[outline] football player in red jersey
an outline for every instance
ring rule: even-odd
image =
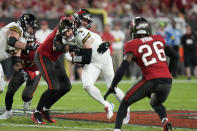
[[[71,51],[74,48],[70,49],[74,46],[71,46],[68,41],[74,39],[73,30],[72,19],[69,17],[65,17],[60,20],[60,21],[59,25],[52,31],[40,46],[37,51],[35,55],[35,61],[40,71],[42,76],[47,83],[48,84],[48,88],[42,95],[40,99],[36,109],[32,115],[31,118],[36,124],[45,124],[45,123],[42,118],[46,119],[47,121],[51,123],[55,123],[56,121],[51,117],[49,108],[50,109],[52,105],[68,92],[71,90],[71,84],[69,79],[67,75],[63,64],[62,64],[57,60],[59,56],[65,52]]]
[[[22,95],[22,99],[24,102],[24,110],[26,111],[29,107],[31,103],[32,98],[35,91],[40,80],[41,76],[36,65],[35,66],[34,58],[35,50],[32,51],[22,50],[20,54],[20,56],[12,56],[12,63],[14,67],[15,71],[13,76],[10,81],[8,85],[8,89],[6,93],[5,102],[6,108],[6,112],[1,115],[0,114],[0,119],[6,119],[12,116],[13,115],[12,110],[13,97],[16,92],[22,85],[26,80],[26,86],[23,91]],[[39,45],[39,43],[35,42],[35,37],[32,37],[27,39],[27,45],[28,43],[31,47],[33,44]]]
[[[165,41],[162,36],[158,35],[152,35],[151,30],[150,23],[145,19],[141,17],[137,17],[131,22],[130,27],[130,34],[133,40],[127,42],[124,47],[125,53],[124,59],[123,59],[122,63],[116,72],[115,76],[110,87],[104,97],[106,99],[110,93],[116,93],[114,89],[121,79],[132,60],[136,62],[141,69],[143,74],[143,78],[138,82],[130,89],[127,92],[119,107],[119,109],[116,118],[115,127],[114,131],[119,131],[121,130],[123,118],[126,116],[128,106],[146,97],[150,97],[150,104],[160,118],[162,123],[163,129],[165,131],[173,130],[171,124],[168,120],[166,113],[165,107],[162,103],[166,100],[170,91],[172,83],[172,78],[170,72],[176,68],[176,64],[178,59],[178,54],[175,53],[170,47],[166,45]],[[169,65],[169,69],[166,59],[166,55],[171,58]]]

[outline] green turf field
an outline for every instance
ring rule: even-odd
[[[47,124],[43,126],[37,126],[31,121],[29,116],[15,116],[6,120],[0,120],[0,131],[20,131],[45,130],[49,131],[58,130],[80,131],[85,130],[91,131],[92,130],[112,130],[115,123],[104,123],[94,122],[80,121],[62,120],[58,120],[56,124]],[[73,84],[72,90],[56,103],[52,108],[52,110],[56,110],[64,112],[104,112],[103,106],[91,98],[82,88],[82,84]],[[197,110],[197,98],[196,94],[197,90],[197,81],[193,81],[189,82],[182,80],[180,81],[175,81],[172,88],[169,96],[167,100],[164,104],[167,108],[167,110]],[[159,127],[146,126],[130,125],[123,125],[123,130],[142,131],[160,131],[163,129]],[[144,100],[138,102],[131,106],[131,111],[148,110],[153,110],[149,104],[149,99],[145,98]],[[31,107],[32,110],[35,109],[37,103],[43,91],[47,89],[47,85],[39,85],[39,86],[34,96]],[[23,87],[15,94],[14,98],[13,109],[23,109],[23,104],[21,96]],[[125,93],[133,83],[126,81],[128,82],[123,82],[118,85]],[[107,99],[115,104],[115,111],[117,111],[119,104],[117,100],[111,95]],[[0,96],[0,108],[5,108],[4,100],[6,91],[4,91]],[[101,90],[103,95],[107,91],[104,84],[101,82],[100,84],[96,84]],[[179,131],[194,131],[191,129],[173,129]]]

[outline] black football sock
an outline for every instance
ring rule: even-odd
[[[129,107],[129,104],[123,100],[121,102],[118,110],[116,119],[115,124],[115,129],[121,129],[123,121],[123,120],[126,116],[128,107]]]
[[[69,90],[60,90],[56,92],[48,101],[45,105],[44,107],[47,107],[45,108],[50,109],[52,105],[56,103],[60,98],[66,94]]]
[[[47,104],[46,103],[50,102],[49,99],[53,97],[56,92],[57,91],[51,90],[49,90],[49,89],[45,91],[42,95],[40,99],[36,109],[39,111],[42,111],[43,107]]]
[[[165,107],[161,104],[153,106],[152,106],[155,111],[159,116],[161,120],[166,117],[166,111]]]

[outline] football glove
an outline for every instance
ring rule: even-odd
[[[31,79],[27,72],[23,69],[21,69],[23,68],[19,69],[19,73],[22,75],[25,81],[29,81]]]
[[[39,43],[35,42],[35,43],[31,45],[27,44],[25,48],[26,51],[28,52],[34,50],[35,50],[41,45]]]
[[[115,88],[110,87],[107,92],[106,92],[104,96],[104,100],[106,100],[109,94],[113,93],[116,94],[115,89]]]
[[[98,53],[101,54],[105,53],[109,47],[110,45],[110,43],[108,42],[104,42],[100,44],[98,49],[97,50]]]
[[[80,48],[75,45],[69,45],[69,52],[73,52],[78,55],[79,55],[81,50],[80,49]]]

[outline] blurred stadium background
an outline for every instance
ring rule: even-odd
[[[38,17],[40,24],[40,29],[36,35],[38,41],[42,42],[44,39],[58,23],[60,17],[67,15],[72,15],[73,13],[81,8],[86,8],[92,13],[93,19],[92,28],[91,26],[92,31],[99,33],[104,40],[112,42],[112,55],[116,69],[122,59],[122,55],[124,42],[130,40],[128,27],[131,20],[137,16],[142,16],[148,19],[151,23],[153,30],[152,29],[153,34],[158,33],[158,32],[165,36],[165,33],[171,29],[174,21],[176,24],[176,30],[179,34],[173,36],[173,32],[170,38],[175,43],[167,43],[177,47],[180,58],[177,70],[174,75],[174,79],[180,80],[182,84],[175,84],[174,87],[178,89],[171,94],[168,101],[169,109],[188,110],[196,110],[197,108],[193,102],[196,102],[194,95],[191,93],[196,91],[196,78],[194,75],[195,66],[191,66],[192,76],[192,80],[190,80],[186,74],[184,63],[184,58],[183,47],[181,41],[182,36],[186,33],[186,25],[192,26],[191,27],[193,34],[197,35],[197,0],[0,0],[0,28],[1,28],[10,22],[16,20],[24,13],[32,13]],[[76,101],[72,101],[74,96],[77,100],[82,98],[76,96],[79,94],[72,94],[59,102],[60,107],[64,107],[64,100],[67,101],[71,98],[70,104],[65,105],[65,112],[102,112],[103,109],[94,107],[100,106],[92,100],[82,91],[82,86],[79,84],[74,86],[74,90],[77,88],[81,88],[80,90],[75,90],[78,92],[82,92],[88,100],[84,100],[88,103],[90,101],[94,105],[88,109],[86,106],[79,106],[79,110]],[[122,86],[125,92],[135,80],[140,78],[141,73],[138,67],[133,63],[125,75],[125,79],[129,80],[129,84]],[[65,62],[65,67],[69,76],[71,81],[80,80],[81,67],[77,65],[73,65],[64,60],[64,55],[59,59]],[[23,117],[21,118],[17,117],[10,120],[1,121],[2,123],[11,124],[13,123],[18,124],[27,121],[26,124],[31,123],[28,117]],[[21,90],[16,94],[13,108],[22,109]],[[3,64],[6,71],[6,79],[9,81],[13,71],[9,68],[10,63],[9,59]],[[42,92],[46,85],[42,85],[35,94],[37,94],[33,102],[32,108],[34,108],[37,103],[40,96],[40,92]],[[149,130],[147,131],[159,130],[156,128],[139,128],[127,126],[125,129],[130,130],[130,129],[139,130]],[[4,101],[5,91],[1,94],[0,101],[0,107],[5,108]],[[143,109],[146,110],[151,110],[151,108],[144,105],[142,101],[142,106],[139,106],[139,110]],[[187,88],[191,98],[186,101],[183,100],[188,97],[183,88]],[[179,102],[176,104],[169,99],[181,99],[184,103]],[[5,130],[9,130],[9,125],[5,126],[0,125],[0,129]],[[114,124],[102,125],[104,128],[108,126],[112,128]],[[182,96],[178,97],[176,93],[174,93],[180,91]],[[67,125],[80,126],[71,122]],[[61,123],[55,126],[60,127],[66,123]],[[58,104],[53,108],[59,110],[59,106]],[[74,129],[68,129],[60,128],[60,130],[76,130]],[[88,125],[95,126],[95,122]],[[191,81],[182,81],[184,79],[187,79]],[[26,130],[29,128],[27,127],[21,129]],[[82,129],[86,131],[86,126]],[[116,102],[116,111],[118,106]],[[195,43],[197,46],[197,38]],[[103,93],[107,90],[103,89]],[[55,130],[53,126],[51,130]],[[99,130],[104,130],[99,127]],[[197,54],[197,47],[196,49],[196,56]],[[178,88],[181,86],[186,86],[184,87]],[[16,130],[22,130],[20,129],[16,128]],[[164,27],[164,30],[160,29]],[[179,130],[185,130],[184,128]],[[100,79],[102,80],[102,75]],[[182,104],[185,106],[180,106]]]

